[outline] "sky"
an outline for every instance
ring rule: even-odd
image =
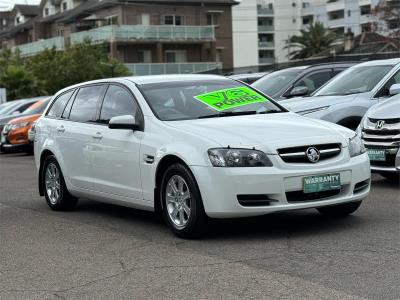
[[[0,0],[0,10],[6,10],[12,8],[14,4],[39,4],[40,2],[40,0]]]

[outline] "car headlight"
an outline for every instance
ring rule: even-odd
[[[264,152],[256,150],[248,149],[241,149],[221,148],[216,149],[212,149],[208,150],[208,155],[213,166],[216,167],[271,167],[272,163]]]
[[[366,151],[366,149],[362,140],[360,134],[356,134],[353,138],[349,139],[349,149],[350,157],[354,157],[365,153]]]
[[[32,123],[28,122],[20,122],[22,123],[17,123],[12,125],[11,130],[15,130],[17,129],[26,127],[30,125]]]
[[[313,109],[312,109],[301,111],[296,112],[301,115],[305,115],[321,111],[325,110],[329,108],[329,106],[324,106],[326,107],[321,107]]]

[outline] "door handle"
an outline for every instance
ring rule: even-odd
[[[92,136],[94,139],[98,139],[99,140],[103,138],[102,134],[99,132],[96,133],[96,134]]]
[[[62,124],[61,126],[57,127],[57,131],[60,132],[65,132],[65,128]]]

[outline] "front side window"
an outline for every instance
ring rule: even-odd
[[[104,86],[95,85],[93,86],[83,87],[79,89],[78,93],[72,106],[70,114],[69,119],[73,121],[84,122],[91,122],[95,121],[98,101],[100,96],[103,92]]]
[[[300,80],[295,84],[295,88],[296,87],[304,86],[308,88],[308,92],[311,93],[313,92],[331,79],[331,71],[322,71],[324,72],[319,72],[308,75]]]
[[[301,69],[290,69],[288,70],[276,71],[261,78],[254,83],[253,86],[268,95],[274,96],[275,95],[284,88],[290,83],[297,77],[299,76],[302,71]]]
[[[47,114],[47,116],[58,118],[61,117],[61,116],[68,101],[73,93],[73,90],[71,90],[59,96],[53,103],[50,109]]]
[[[399,70],[396,74],[391,77],[379,91],[375,96],[376,98],[380,98],[389,97],[390,95],[390,89],[392,85],[400,83],[400,72]]]
[[[110,85],[107,91],[102,105],[99,122],[107,125],[112,117],[127,115],[131,115],[137,118],[140,116],[139,110],[134,98],[128,90],[119,86],[115,85]]]
[[[145,84],[138,86],[155,115],[161,120],[166,121],[185,120],[238,115],[273,113],[285,111],[264,95],[239,82],[229,79],[219,79],[211,81],[205,80]]]
[[[312,95],[314,96],[347,95],[361,93],[370,92],[384,77],[393,67],[392,65],[382,65],[380,66],[363,66],[355,67],[348,69],[337,76],[329,82],[329,83]]]

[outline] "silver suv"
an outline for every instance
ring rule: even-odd
[[[387,99],[392,95],[400,92],[398,84],[400,84],[400,59],[390,59],[386,60],[372,61],[356,65],[342,72],[315,92],[311,97],[299,98],[295,98],[281,101],[280,103],[293,111],[306,116],[324,120],[339,124],[352,129],[356,129],[362,118],[370,107],[379,102]]]
[[[357,130],[362,136],[370,158],[372,171],[379,173],[388,178],[391,179],[399,180],[400,168],[400,94],[390,99],[372,107],[366,114]]]

